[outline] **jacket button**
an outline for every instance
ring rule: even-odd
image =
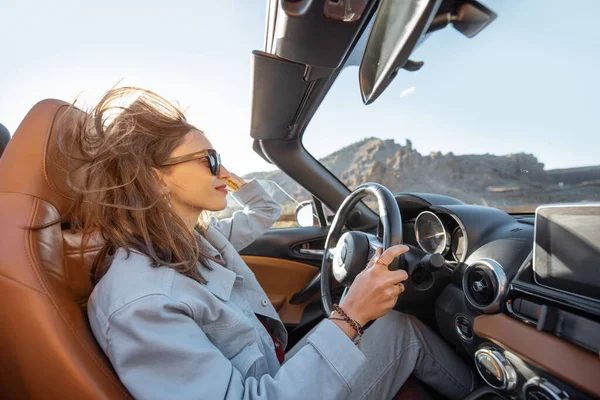
[[[262,305],[262,306],[266,307],[268,305],[268,301],[266,299],[262,299],[261,303]]]
[[[278,348],[280,347],[279,343],[275,342],[275,347]]]

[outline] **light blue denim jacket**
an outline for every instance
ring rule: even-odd
[[[166,267],[152,268],[145,256],[132,250],[128,259],[124,248],[118,251],[110,268],[94,289],[88,302],[88,316],[95,337],[110,360],[121,380],[136,399],[344,399],[353,391],[353,382],[367,362],[365,356],[337,326],[326,318],[309,337],[307,344],[280,367],[272,339],[255,314],[265,316],[275,337],[285,346],[287,342],[287,333],[275,310],[252,272],[237,253],[266,231],[280,215],[280,208],[256,181],[251,181],[232,195],[244,208],[231,218],[218,221],[212,218],[204,240],[208,250],[223,257],[226,267],[212,262],[213,270],[200,267],[209,284],[203,285]]]

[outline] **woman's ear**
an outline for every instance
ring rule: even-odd
[[[162,191],[163,195],[169,195],[171,190],[169,186],[166,181],[164,173],[160,170],[156,168],[152,168],[154,176],[156,180],[156,182],[160,190]]]

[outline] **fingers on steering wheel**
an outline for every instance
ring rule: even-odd
[[[379,259],[381,255],[382,251],[382,249],[378,247],[375,253],[371,259],[369,261],[366,268],[367,269],[371,268]]]
[[[399,270],[394,271],[390,271],[389,279],[394,285],[398,285],[402,282],[407,280],[408,279],[408,275],[407,271],[399,269]]]
[[[382,253],[378,260],[378,264],[380,264],[386,267],[392,262],[393,262],[395,258],[409,251],[409,247],[405,245],[401,244],[402,245],[396,245],[389,248]]]
[[[395,286],[397,287],[398,291],[397,297],[398,296],[399,296],[404,292],[405,288],[403,284],[401,283],[396,283]]]

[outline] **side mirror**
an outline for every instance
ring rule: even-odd
[[[309,199],[304,201],[300,202],[297,206],[295,210],[295,216],[297,224],[301,227],[308,227],[318,225],[318,221],[317,221],[315,216],[313,203]]]

